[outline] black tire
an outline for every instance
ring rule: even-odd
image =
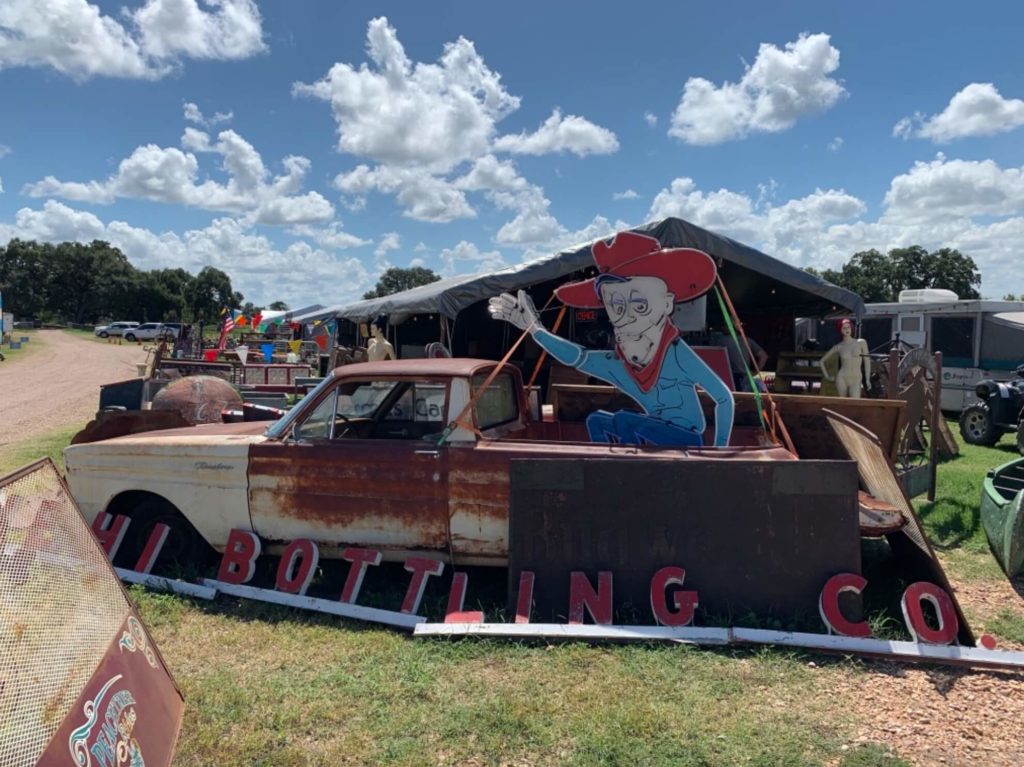
[[[970,405],[961,412],[959,423],[961,435],[967,444],[987,446],[994,446],[1002,436],[1002,430],[993,420],[989,406],[984,402],[977,402]]]
[[[104,339],[109,337],[109,333],[106,331],[102,331],[98,334],[100,338],[104,338]]]
[[[136,341],[136,336],[132,333],[129,333],[125,334],[124,339],[130,342],[132,342]]]
[[[1016,436],[1016,442],[1018,451],[1024,456],[1024,418],[1022,418],[1018,425]]]
[[[181,567],[202,569],[212,561],[215,553],[194,527],[174,505],[157,496],[151,496],[142,500],[126,514],[131,520],[116,560],[118,566],[133,568],[147,543],[155,526],[160,523],[168,525],[170,530],[153,571],[172,564]]]

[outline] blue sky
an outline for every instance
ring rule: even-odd
[[[1024,7],[1017,4],[784,3],[360,3],[229,0],[121,0],[4,0],[0,13],[0,244],[10,239],[111,241],[139,268],[217,266],[253,302],[336,303],[363,294],[387,266],[423,265],[449,276],[514,263],[672,214],[740,240],[799,266],[837,267],[859,250],[912,245],[959,248],[979,263],[986,297],[1024,292],[1024,70],[1019,39]]]

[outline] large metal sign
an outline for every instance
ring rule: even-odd
[[[815,605],[823,582],[838,572],[860,573],[856,464],[849,461],[770,461],[672,462],[639,458],[629,461],[562,459],[513,461],[511,477],[509,604],[515,606],[521,572],[535,573],[534,610],[540,621],[564,614],[570,602],[570,573],[580,570],[599,585],[599,572],[613,573],[616,609],[644,609],[650,604],[651,577],[663,568],[685,567],[685,589],[700,590],[700,604],[708,614],[725,617],[751,612],[761,617],[794,618]]]
[[[33,764],[102,767],[109,765],[169,765],[183,715],[184,700],[101,548],[84,521],[54,465],[47,458],[0,480],[0,767],[20,767]]]

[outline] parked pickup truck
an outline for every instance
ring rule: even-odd
[[[631,447],[551,440],[558,424],[531,421],[519,370],[505,365],[486,389],[479,390],[498,364],[493,361],[455,358],[369,362],[339,367],[279,421],[204,425],[143,433],[65,448],[68,486],[89,523],[101,512],[126,515],[132,519],[122,548],[138,552],[157,521],[173,526],[166,548],[181,555],[206,544],[222,551],[232,528],[256,531],[268,553],[279,553],[284,544],[299,537],[316,541],[323,556],[339,556],[343,545],[379,548],[387,559],[400,559],[412,552],[425,552],[459,564],[506,565],[508,552],[509,461],[518,458],[564,457],[633,459],[637,454],[666,460],[793,459],[792,453],[775,446],[696,450]],[[450,422],[462,420],[442,442],[441,438]]]

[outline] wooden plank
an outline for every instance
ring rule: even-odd
[[[329,600],[236,584],[210,579],[203,579],[203,584],[216,589],[219,593],[290,607],[315,611],[364,621],[389,625],[408,630],[426,621],[426,617]]]
[[[554,639],[576,640],[637,641],[668,641],[687,644],[724,645],[729,643],[729,629],[705,627],[690,627],[599,625],[536,623],[421,623],[414,628],[413,636],[454,637],[472,636],[485,637]]]
[[[124,582],[143,585],[156,590],[169,591],[178,594],[208,600],[214,599],[218,590],[207,585],[201,585],[174,579],[142,573],[124,568],[115,567],[115,571],[120,579]]]

